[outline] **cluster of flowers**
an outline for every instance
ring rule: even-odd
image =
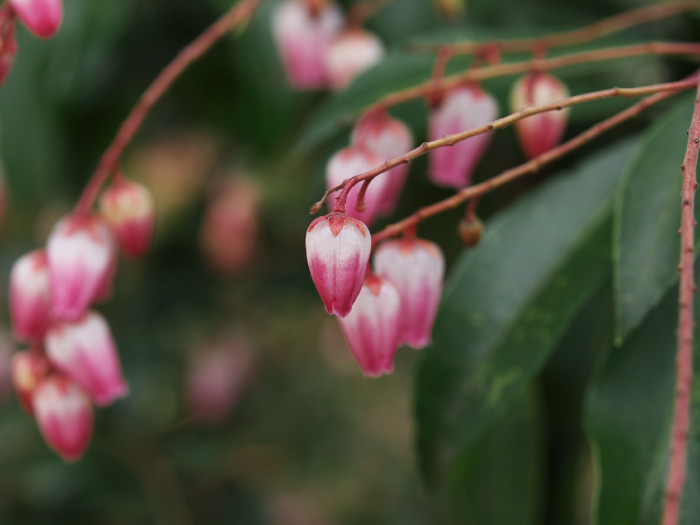
[[[4,5],[0,6],[0,85],[5,80],[11,69],[18,50],[16,35],[16,19],[20,20],[32,33],[41,38],[51,38],[58,32],[63,20],[63,0],[8,0]]]
[[[393,212],[406,181],[408,164],[401,164],[369,182],[356,184],[348,191],[331,193],[329,205],[333,212],[312,222],[306,236],[307,257],[312,277],[329,313],[339,317],[347,342],[367,376],[376,376],[391,373],[396,349],[401,342],[420,349],[429,343],[441,293],[444,268],[444,259],[438,245],[412,237],[382,243],[376,249],[373,272],[367,269],[373,243],[368,228],[378,216]],[[377,167],[383,162],[408,152],[414,143],[412,133],[404,123],[390,116],[384,108],[370,110],[358,121],[351,135],[351,145],[331,156],[326,169],[326,183],[329,190],[357,175]],[[429,117],[429,133],[432,140],[488,124],[498,117],[498,106],[494,98],[475,82],[469,82],[430,99],[433,104]],[[460,189],[470,184],[474,170],[490,143],[492,131],[431,152],[428,175],[435,184]],[[565,110],[532,115],[517,122],[516,127],[524,152],[530,157],[535,157],[555,147],[563,137],[567,116]],[[512,111],[553,102],[568,95],[565,85],[550,74],[536,70],[517,80],[511,94]]]
[[[128,393],[115,343],[106,320],[98,313],[88,309],[94,303],[105,301],[110,297],[117,266],[117,243],[128,256],[137,257],[144,255],[150,244],[154,225],[153,202],[146,187],[119,176],[102,195],[99,213],[76,213],[63,218],[55,226],[48,240],[46,249],[30,252],[16,261],[10,275],[10,308],[14,338],[30,347],[15,354],[12,365],[13,382],[24,407],[33,415],[46,442],[65,460],[74,461],[82,456],[90,440],[93,425],[92,404],[106,406]]]
[[[376,36],[351,21],[347,23],[341,9],[334,3],[329,0],[285,0],[277,6],[273,16],[273,31],[288,79],[291,85],[300,90],[343,89],[359,74],[380,61],[385,53],[383,44]]]

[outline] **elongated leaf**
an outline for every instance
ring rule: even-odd
[[[415,408],[418,422],[418,446],[422,470],[429,483],[436,483],[459,451],[472,444],[545,362],[554,346],[580,308],[597,289],[609,271],[612,194],[623,167],[633,150],[630,142],[593,157],[579,169],[558,177],[509,208],[487,225],[486,234],[480,246],[457,263],[447,287],[434,333],[434,346],[423,353],[417,372]]]
[[[693,97],[687,97],[648,131],[637,152],[627,168],[616,195],[614,217],[614,268],[616,323],[616,337],[621,341],[660,300],[677,279],[677,269],[679,254],[679,238],[676,234],[680,219],[681,164],[687,141],[687,130],[693,110]]]

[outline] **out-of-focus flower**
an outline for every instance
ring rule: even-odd
[[[34,391],[38,384],[48,375],[50,368],[50,364],[43,354],[35,349],[27,351],[21,351],[14,354],[11,363],[11,369],[12,381],[21,403],[27,412],[34,413],[32,397]]]
[[[352,137],[353,144],[367,150],[374,152],[385,161],[401,156],[413,148],[413,136],[411,131],[405,123],[390,116],[386,110],[380,109],[366,113],[358,122],[353,130]],[[405,183],[409,168],[409,164],[402,164],[393,168],[385,174],[380,175],[381,178],[387,178],[384,194],[380,200],[379,211],[383,214],[391,214],[395,208]]]
[[[97,405],[104,406],[110,404],[116,399],[128,395],[128,386],[123,377],[118,353],[108,325],[104,318],[96,312],[87,312],[82,318],[74,322],[56,322],[47,333],[46,342],[47,356],[54,365],[86,391]]]
[[[476,84],[469,84],[455,89],[446,94],[437,107],[430,112],[429,129],[430,140],[440,139],[447,135],[463,132],[488,123],[496,119],[498,114],[498,105],[493,97]],[[440,147],[430,152],[429,165],[429,175],[435,184],[459,189],[470,184],[474,170],[492,139],[492,132],[487,132],[467,139],[452,146]]]
[[[394,367],[394,357],[399,344],[399,339],[401,304],[399,293],[394,285],[387,279],[374,275],[368,275],[357,298],[351,312],[345,317],[339,320],[350,349],[366,375],[370,377],[378,377],[385,374],[392,374]]]
[[[33,395],[34,413],[40,430],[45,440],[50,447],[65,460],[70,462],[77,461],[84,453],[90,441],[93,427],[93,416],[92,409],[89,399],[79,387],[67,378],[59,375],[52,375],[42,380],[35,389]]]
[[[16,36],[16,24],[14,14],[11,8],[3,5],[0,9],[0,87],[4,82],[11,70],[18,51],[18,46]]]
[[[344,20],[341,10],[333,2],[311,2],[303,0],[287,0],[280,3],[276,8],[273,15],[273,31],[286,73],[288,80],[293,87],[302,90],[322,89],[328,86],[328,77],[325,58],[334,36],[341,30]]]
[[[522,147],[525,153],[529,158],[533,158],[552,149],[560,143],[565,131],[568,118],[568,108],[563,110],[551,111],[530,116],[516,122],[516,129]],[[545,72],[533,72],[522,77],[513,85],[510,102],[512,111],[516,112],[529,107],[548,104],[569,96],[569,92],[565,84],[557,78]]]
[[[63,0],[9,0],[9,3],[14,11],[27,28],[36,35],[42,38],[49,38],[55,35],[60,28],[63,20]]]
[[[340,90],[348,85],[359,75],[382,60],[385,54],[385,50],[381,40],[370,32],[360,28],[349,28],[335,38],[326,55],[326,65],[331,89]]]
[[[209,200],[200,233],[200,243],[206,259],[214,269],[223,272],[236,272],[242,270],[250,263],[255,247],[258,230],[258,210],[259,188],[251,181],[243,177],[231,176],[215,184]]]
[[[49,326],[52,316],[51,289],[48,264],[46,252],[42,250],[37,250],[26,254],[16,261],[12,269],[10,279],[10,310],[14,337],[20,341],[29,342],[41,340]]]
[[[343,317],[349,314],[364,282],[371,249],[371,237],[368,229],[364,223],[345,214],[331,213],[313,221],[307,230],[306,239],[306,253],[311,276],[329,314],[334,314]]]
[[[438,245],[428,241],[416,238],[385,241],[378,246],[374,256],[374,267],[377,274],[387,278],[396,286],[401,299],[400,330],[401,341],[417,349],[427,346],[431,340],[431,334],[442,292],[444,269],[444,257]]]

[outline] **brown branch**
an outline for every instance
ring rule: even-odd
[[[541,167],[561,158],[611,129],[635,117],[649,107],[662,101],[676,94],[676,90],[657,93],[646,98],[623,111],[595,125],[576,137],[545,153],[525,163],[504,172],[499,175],[474,186],[465,188],[452,196],[429,206],[421,208],[411,215],[398,222],[388,226],[373,236],[373,243],[377,243],[385,239],[398,235],[407,228],[413,227],[423,220],[458,206],[469,199],[481,196],[507,183],[524,176],[538,171]],[[697,75],[692,78],[693,85],[697,82]]]
[[[677,91],[691,88],[695,86],[696,78],[690,78],[682,81],[658,84],[634,88],[614,88],[568,97],[545,105],[526,108],[507,116],[503,117],[485,125],[429,142],[425,142],[416,148],[399,157],[387,161],[375,168],[344,181],[339,185],[326,191],[322,199],[312,206],[311,213],[318,213],[325,203],[330,194],[345,189],[338,202],[343,202],[349,191],[348,185],[353,185],[362,181],[369,180],[401,164],[407,163],[439,147],[450,146],[474,136],[497,129],[502,129],[524,118],[540,113],[559,110],[579,104],[614,97],[630,97],[646,95],[664,91]]]
[[[95,172],[85,188],[76,206],[76,213],[87,213],[92,207],[101,188],[115,171],[120,158],[126,148],[140,128],[147,115],[180,75],[232,29],[247,22],[253,14],[261,0],[243,0],[236,4],[197,38],[180,52],[173,60],[158,76],[143,94],[136,105],[121,126],[117,134],[101,158]]]
[[[477,52],[486,45],[495,45],[503,53],[530,52],[535,46],[542,46],[547,49],[584,44],[604,36],[612,34],[635,26],[662,19],[700,8],[700,3],[696,0],[679,0],[681,1],[659,3],[624,12],[583,27],[571,30],[539,37],[514,39],[491,42],[468,41],[451,44],[413,44],[410,50],[422,52],[436,52],[443,48],[448,48],[455,54],[469,54]]]
[[[694,277],[695,233],[694,197],[698,185],[696,177],[700,144],[700,85],[698,85],[694,111],[688,135],[688,143],[684,161],[681,167],[683,180],[682,193],[681,226],[679,232],[681,236],[679,310],[676,365],[677,372],[676,383],[676,392],[670,462],[667,481],[663,521],[663,525],[675,525],[679,523],[681,504],[686,475],[687,460],[688,435],[690,427],[693,375],[694,307],[694,296],[696,289]]]

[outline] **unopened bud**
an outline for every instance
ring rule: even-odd
[[[463,244],[468,247],[473,247],[479,244],[483,235],[484,226],[481,220],[477,217],[470,218],[466,217],[460,221],[458,228],[458,234]]]

